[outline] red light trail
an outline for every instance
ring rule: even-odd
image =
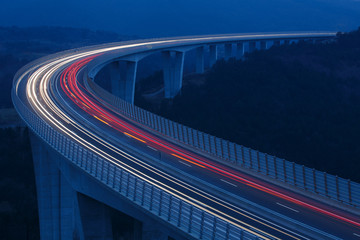
[[[166,142],[159,138],[132,125],[121,119],[117,116],[103,107],[98,101],[93,99],[79,87],[80,84],[77,80],[77,75],[84,66],[97,56],[88,57],[74,63],[63,71],[60,81],[61,87],[65,93],[76,105],[87,113],[103,123],[132,138],[150,146],[151,147],[180,159],[184,160],[194,165],[228,178],[256,189],[312,210],[359,227],[360,227],[360,222],[338,214],[333,211],[308,203],[299,196],[293,197],[271,187],[264,183],[247,176],[246,179],[234,170],[213,162],[200,156],[197,156],[192,153],[180,148],[173,144]]]

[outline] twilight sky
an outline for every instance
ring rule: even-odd
[[[274,31],[329,30],[339,31],[356,30],[360,25],[360,0],[60,0],[2,0],[0,11],[0,26],[40,26],[44,25],[55,26],[82,27],[97,30],[108,30],[127,35],[135,35],[148,37],[159,36],[226,33]]]

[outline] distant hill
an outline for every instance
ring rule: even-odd
[[[41,40],[54,42],[71,43],[77,43],[82,41],[97,42],[118,39],[120,40],[130,38],[127,36],[120,36],[116,33],[107,31],[95,31],[87,29],[76,28],[62,27],[55,27],[43,26],[22,28],[14,26],[15,27],[0,27],[0,41],[24,41]]]
[[[0,104],[0,108],[7,108],[12,106],[10,94],[12,81],[16,71],[29,62],[33,60],[46,55],[64,50],[85,46],[109,42],[113,42],[133,39],[137,37],[126,36],[122,36],[112,32],[102,31],[94,31],[85,29],[58,27],[31,27],[27,28],[11,27],[0,27]]]
[[[26,56],[30,58],[35,57],[68,49],[84,46],[108,42],[112,42],[128,40],[136,38],[137,37],[121,36],[116,33],[104,31],[94,31],[86,29],[59,27],[45,27],[30,27],[26,28],[12,27],[0,27],[0,53],[5,53],[13,55],[17,57],[22,57]]]

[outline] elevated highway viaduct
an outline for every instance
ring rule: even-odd
[[[209,135],[157,116],[133,105],[135,80],[138,62],[143,58],[156,52],[161,52],[164,72],[164,96],[172,99],[181,89],[185,52],[196,48],[196,72],[201,73],[205,69],[204,52],[208,49],[210,67],[218,57],[217,46],[224,46],[224,58],[242,57],[245,51],[264,50],[272,45],[287,44],[293,41],[328,41],[335,37],[335,33],[265,33],[183,37],[163,39],[155,39],[105,44],[66,51],[37,60],[20,69],[14,79],[12,94],[14,106],[30,129],[36,178],[41,234],[41,239],[117,239],[116,230],[120,225],[113,219],[121,213],[133,217],[129,239],[358,239],[360,235],[359,204],[359,184],[289,162]],[[94,80],[98,72],[108,64],[111,69],[111,93],[101,88]]]

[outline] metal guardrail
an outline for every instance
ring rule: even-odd
[[[360,184],[346,179],[313,169],[264,153],[231,142],[188,127],[170,120],[140,108],[121,99],[113,95],[98,85],[92,79],[87,78],[86,84],[88,89],[105,101],[116,107],[119,112],[129,118],[183,144],[189,145],[229,163],[252,170],[275,179],[306,191],[320,195],[360,209]]]
[[[78,144],[74,141],[54,129],[31,110],[17,97],[13,87],[12,96],[13,104],[22,118],[31,130],[40,138],[64,157],[102,183],[118,193],[123,197],[131,201],[149,212],[193,237],[197,239],[209,239],[250,240],[255,240],[262,239],[251,233],[242,229],[200,209],[137,177],[125,170],[96,155],[90,150]]]
[[[92,46],[51,55],[40,59],[25,66],[15,75],[12,96],[14,105],[21,117],[33,132],[50,146],[71,162],[79,167],[96,179],[129,200],[151,213],[193,237],[199,239],[236,239],[247,240],[262,239],[249,232],[231,224],[176,197],[139,178],[118,166],[95,154],[91,150],[77,143],[70,138],[54,129],[22,102],[15,92],[15,86],[18,79],[25,71],[46,61],[63,56],[68,53],[79,52],[94,48]],[[130,104],[110,94],[92,81],[87,81],[90,88],[106,101],[110,102],[118,107],[119,111],[126,116],[157,131],[165,136],[169,137],[181,143],[186,144],[233,164],[256,170],[259,172],[301,188],[335,199],[354,206],[359,207],[359,195],[360,185],[351,181],[301,166],[227,141],[187,127],[164,118]],[[100,45],[105,46],[119,45],[116,43]]]

